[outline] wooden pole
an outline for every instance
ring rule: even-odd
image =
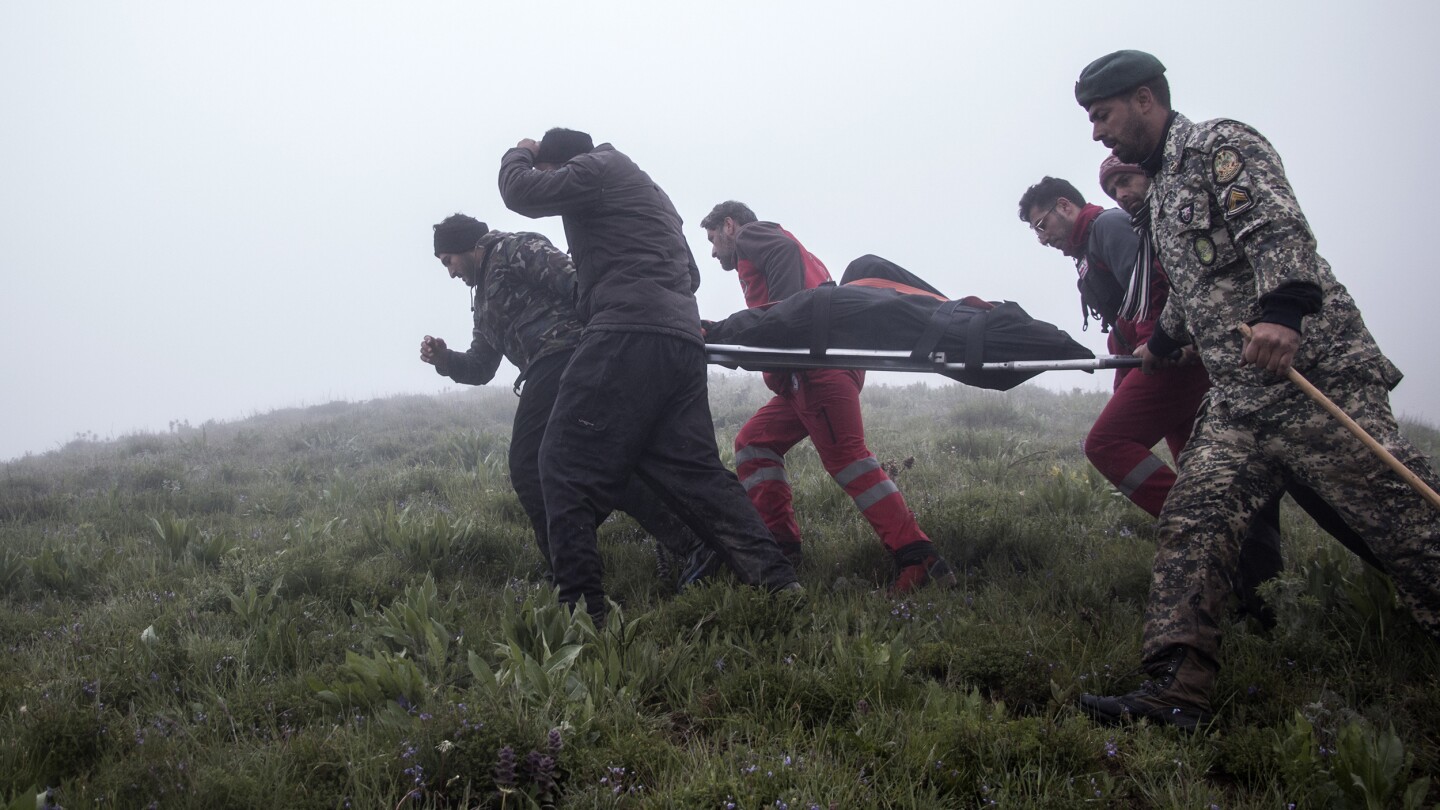
[[[1371,451],[1436,508],[1440,510],[1440,495],[1370,435],[1344,411],[1296,370],[1292,367],[1287,369],[1286,375],[1290,381],[1302,390],[1365,444]],[[1247,342],[1252,338],[1252,329],[1247,325],[1242,323],[1238,328]]]

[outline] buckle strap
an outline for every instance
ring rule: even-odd
[[[935,350],[956,309],[962,304],[959,300],[943,302],[933,311],[931,317],[924,330],[911,351],[911,358],[917,360],[927,360]]]
[[[968,323],[964,363],[966,371],[978,371],[983,363],[984,356],[986,323],[989,311],[980,311],[973,314]]]
[[[811,311],[812,324],[809,350],[812,356],[824,356],[828,347],[829,328],[831,313],[831,298],[836,287],[832,282],[813,288]]]

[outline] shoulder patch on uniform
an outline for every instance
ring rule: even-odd
[[[1236,149],[1226,146],[1216,151],[1212,158],[1212,167],[1215,181],[1217,185],[1226,185],[1233,181],[1240,173],[1244,166],[1244,160]]]
[[[1193,220],[1194,212],[1194,205],[1192,203],[1184,206],[1176,212],[1177,219],[1183,224],[1188,224]]]
[[[1194,241],[1193,246],[1196,256],[1202,265],[1209,266],[1215,261],[1216,255],[1215,245],[1211,239],[1202,235]]]
[[[1255,201],[1248,188],[1238,185],[1233,185],[1224,194],[1224,215],[1226,219],[1232,218],[1254,207]]]

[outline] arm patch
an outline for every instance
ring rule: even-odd
[[[1235,180],[1243,169],[1245,164],[1244,159],[1236,149],[1226,146],[1216,151],[1212,157],[1212,168],[1215,184],[1219,186],[1224,186]]]
[[[1234,185],[1223,192],[1224,196],[1223,203],[1224,218],[1228,220],[1253,208],[1256,203],[1248,188],[1238,185]]]

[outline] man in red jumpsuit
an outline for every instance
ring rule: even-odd
[[[735,439],[737,474],[749,496],[785,554],[799,566],[802,544],[784,464],[784,453],[808,435],[825,468],[855,502],[894,559],[897,573],[891,591],[899,596],[931,582],[952,587],[957,579],[917,522],[899,490],[866,445],[858,397],[865,378],[862,370],[818,370],[764,373],[766,385],[777,394],[744,425]],[[724,270],[737,272],[748,307],[772,304],[802,290],[834,283],[822,262],[803,247],[794,236],[775,223],[758,221],[752,210],[741,202],[729,201],[717,205],[701,222],[713,247],[711,252]]]
[[[1097,320],[1109,334],[1107,344],[1111,353],[1129,355],[1149,338],[1168,297],[1169,283],[1160,265],[1145,253],[1143,244],[1133,227],[1128,209],[1104,209],[1088,202],[1072,184],[1060,178],[1047,177],[1027,190],[1019,202],[1019,216],[1036,235],[1041,244],[1059,250],[1075,262],[1084,317]],[[1153,375],[1141,375],[1137,369],[1117,369],[1112,395],[1084,441],[1086,458],[1131,501],[1152,515],[1158,515],[1176,478],[1176,472],[1150,449],[1163,438],[1177,462],[1187,442],[1210,381],[1194,352],[1188,352],[1180,365]],[[1244,612],[1268,626],[1274,622],[1273,613],[1261,600],[1255,588],[1283,570],[1279,524],[1279,499],[1275,498],[1260,512],[1242,546],[1241,580],[1237,588]],[[1137,211],[1144,212],[1144,177],[1137,168],[1112,158],[1102,164],[1100,181],[1109,196],[1119,183],[1126,187],[1125,199]]]
[[[1019,204],[1020,219],[1031,227],[1041,244],[1055,248],[1075,261],[1083,312],[1109,330],[1108,349],[1115,354],[1132,354],[1150,338],[1169,297],[1169,279],[1134,227],[1148,228],[1148,192],[1150,180],[1141,168],[1110,156],[1100,165],[1099,184],[1123,209],[1103,209],[1087,202],[1072,184],[1050,176],[1028,189]],[[1087,435],[1083,449],[1091,463],[1137,506],[1157,517],[1176,479],[1175,471],[1150,449],[1163,438],[1176,461],[1180,459],[1211,381],[1193,351],[1187,351],[1179,365],[1148,376],[1135,369],[1117,369],[1112,396]],[[1269,627],[1275,618],[1256,591],[1259,585],[1282,572],[1279,494],[1261,507],[1241,544],[1238,590],[1242,611]],[[1329,533],[1372,565],[1379,565],[1364,543],[1327,504],[1308,488],[1292,483],[1286,491]]]
[[[1168,294],[1168,280],[1153,262],[1141,269],[1137,267],[1141,244],[1127,211],[1089,204],[1073,185],[1061,179],[1048,177],[1027,190],[1020,203],[1020,219],[1028,224],[1042,244],[1057,249],[1075,261],[1084,314],[1100,321],[1102,330],[1109,332],[1108,347],[1111,353],[1129,355],[1149,338]],[[1150,514],[1157,516],[1175,478],[1174,471],[1149,449],[1162,438],[1177,459],[1191,432],[1195,415],[1210,383],[1204,369],[1191,352],[1185,365],[1151,376],[1117,369],[1113,396],[1085,440],[1085,455],[1122,493]],[[1102,186],[1136,176],[1117,161],[1102,168]]]

